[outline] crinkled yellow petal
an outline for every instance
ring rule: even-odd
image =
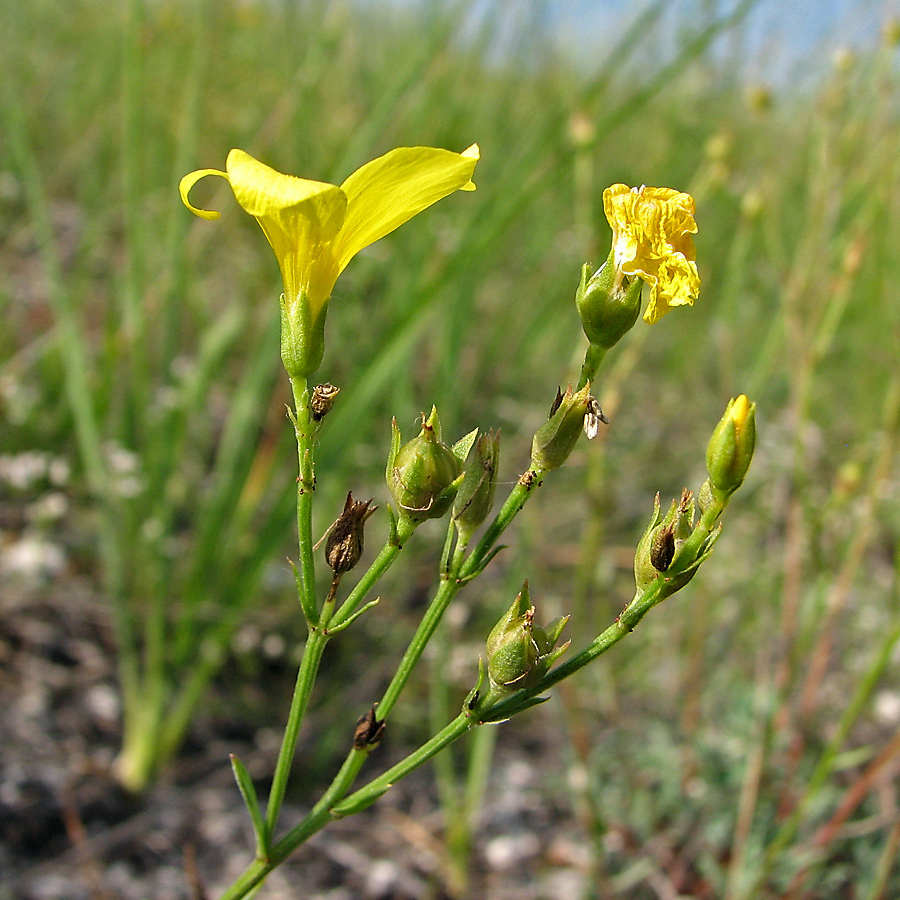
[[[350,176],[341,186],[348,199],[346,219],[333,247],[340,272],[354,255],[367,246],[383,237],[432,204],[457,190],[475,190],[471,178],[480,155],[477,145],[473,145],[461,154],[441,149],[424,147],[398,148],[364,165]]]
[[[651,288],[648,306],[642,318],[651,323],[658,321],[672,306],[692,304],[699,294],[700,282],[692,236],[698,230],[694,218],[694,200],[690,195],[667,188],[642,187],[633,189],[617,183],[604,191],[604,209],[613,231],[614,260],[617,270],[624,274],[641,277]]]
[[[209,220],[214,220],[220,218],[220,213],[213,210],[207,210],[195,207],[190,203],[189,196],[190,191],[196,182],[207,176],[212,175],[219,176],[228,180],[228,173],[215,169],[206,168],[192,172],[184,176],[179,183],[179,191],[183,202],[189,210],[199,217]]]

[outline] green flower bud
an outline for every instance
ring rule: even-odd
[[[576,304],[586,336],[591,343],[606,350],[612,347],[634,326],[640,313],[643,281],[635,277],[627,284],[620,278],[616,285],[616,268],[612,249],[606,262],[589,279],[590,265],[586,264],[582,267],[581,281],[576,293]]]
[[[584,427],[586,414],[596,406],[596,402],[590,395],[590,385],[588,384],[575,394],[569,385],[564,395],[558,390],[557,396],[551,408],[548,420],[535,433],[532,446],[532,467],[548,470],[556,469],[564,463],[574,448]]]
[[[724,415],[714,430],[707,448],[706,459],[711,484],[715,490],[727,495],[732,493],[739,488],[747,472],[754,452],[756,435],[755,420],[755,404],[751,404],[744,394],[729,402]]]
[[[661,574],[668,572],[678,551],[694,532],[695,522],[695,506],[692,492],[685,488],[679,501],[673,501],[664,518],[660,516],[660,496],[656,495],[651,520],[636,548],[634,566],[636,586],[639,593],[644,592]],[[665,579],[663,595],[667,596],[684,587],[693,577],[716,535],[701,546],[697,557],[691,564]]]
[[[531,605],[527,582],[508,611],[493,628],[487,640],[488,673],[492,686],[501,691],[511,691],[534,686],[543,678],[553,663],[568,647],[569,642],[553,650],[567,621],[569,616],[559,617],[544,627],[534,624],[535,608]]]
[[[460,538],[463,544],[467,543],[472,533],[486,518],[493,506],[496,484],[496,475],[499,459],[499,434],[492,431],[478,436],[465,462],[464,475],[453,505],[453,517],[460,534]]]
[[[392,446],[387,467],[386,478],[389,489],[401,513],[413,521],[439,518],[449,511],[458,487],[459,463],[451,448],[442,443],[440,424],[435,408],[428,418],[422,417],[422,429],[419,435],[400,447],[400,433],[395,420],[392,424]]]

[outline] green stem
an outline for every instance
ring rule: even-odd
[[[587,383],[595,380],[596,374],[606,354],[606,349],[594,344],[589,344],[581,371],[577,389],[580,390],[585,387]]]
[[[298,450],[297,512],[300,577],[298,581],[299,599],[309,626],[309,634],[299,669],[287,722],[277,761],[266,809],[266,841],[272,843],[296,750],[299,733],[325,647],[329,638],[326,627],[334,608],[335,581],[320,615],[316,605],[312,528],[312,502],[315,483],[313,455],[315,427],[309,406],[309,396],[305,379],[290,378],[295,405],[293,421]]]
[[[325,647],[328,641],[328,635],[318,628],[312,628],[304,650],[292,699],[289,715],[274,774],[266,810],[266,826],[269,843],[273,838],[293,761],[300,728],[308,703]]]
[[[337,817],[349,815],[365,808],[380,797],[395,783],[406,776],[464,734],[472,727],[479,724],[468,711],[464,711],[428,741],[400,762],[337,804],[332,810],[332,815]]]
[[[295,416],[293,421],[298,449],[297,512],[298,541],[300,557],[300,602],[308,622],[315,626],[319,620],[315,596],[315,566],[313,552],[314,543],[312,532],[312,505],[315,486],[314,457],[314,437],[315,427],[309,407],[309,397],[306,380],[290,377],[295,406]]]
[[[543,481],[546,471],[539,467],[532,467],[522,475],[497,514],[460,570],[459,577],[465,579],[477,574],[488,554],[502,534],[523,507],[533,492]]]
[[[462,586],[457,574],[460,570],[460,560],[462,551],[458,549],[451,564],[447,577],[442,579],[439,588],[418,627],[387,689],[379,702],[377,709],[379,718],[385,719],[396,703],[426,645],[431,638],[450,602],[456,595]]]

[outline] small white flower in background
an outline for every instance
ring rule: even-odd
[[[65,566],[65,556],[60,546],[39,537],[27,535],[0,549],[0,572],[4,577],[20,579],[29,583],[38,583],[48,580],[58,574]]]
[[[22,453],[0,455],[0,480],[4,481],[12,488],[19,491],[26,491],[36,483],[46,478],[51,460],[49,453],[35,451],[27,451]]]
[[[145,490],[145,484],[140,472],[140,456],[134,452],[127,449],[115,441],[106,441],[103,448],[113,481],[113,489],[115,493],[124,498],[133,498],[140,495]]]
[[[885,724],[890,725],[900,722],[900,692],[884,690],[875,696],[874,709],[876,719]]]
[[[47,523],[59,520],[68,512],[68,500],[65,494],[58,491],[52,491],[43,495],[28,507],[27,514],[30,521],[37,523]]]

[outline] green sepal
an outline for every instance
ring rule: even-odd
[[[634,326],[640,313],[643,282],[635,277],[627,284],[616,285],[616,271],[614,249],[610,250],[609,257],[590,278],[590,264],[582,266],[581,280],[576,293],[576,305],[583,325],[583,329],[591,344],[605,351],[611,348]]]
[[[451,451],[457,459],[461,467],[464,464],[473,445],[478,436],[479,430],[477,427],[450,447]]]
[[[281,356],[285,368],[290,378],[307,378],[315,372],[321,363],[324,353],[324,330],[328,305],[327,300],[322,306],[314,320],[311,319],[309,301],[303,292],[291,304],[283,292],[280,297],[281,329]]]
[[[484,661],[479,657],[478,666],[478,674],[476,682],[474,686],[465,697],[462,707],[463,714],[472,715],[477,706],[478,701],[480,697],[482,688],[485,682],[486,672]]]
[[[268,857],[269,842],[265,823],[259,805],[258,797],[254,785],[246,768],[236,755],[231,754],[230,759],[237,784],[251,818],[256,839],[256,852],[258,858],[263,859]]]
[[[534,469],[552,470],[561,467],[570,455],[582,433],[589,405],[593,400],[590,394],[590,384],[586,384],[581,390],[574,393],[569,385],[565,393],[558,391],[548,419],[535,433],[532,444],[532,465]]]
[[[395,417],[391,421],[391,443],[386,468],[386,480],[390,482],[395,462],[401,446],[402,439],[400,430]]]
[[[441,441],[441,424],[436,410],[433,406],[430,416],[423,417],[421,433],[401,447],[396,421],[392,423],[392,444],[386,471],[387,485],[398,508],[403,516],[415,522],[441,517],[449,511],[462,479],[459,462],[450,448]]]

